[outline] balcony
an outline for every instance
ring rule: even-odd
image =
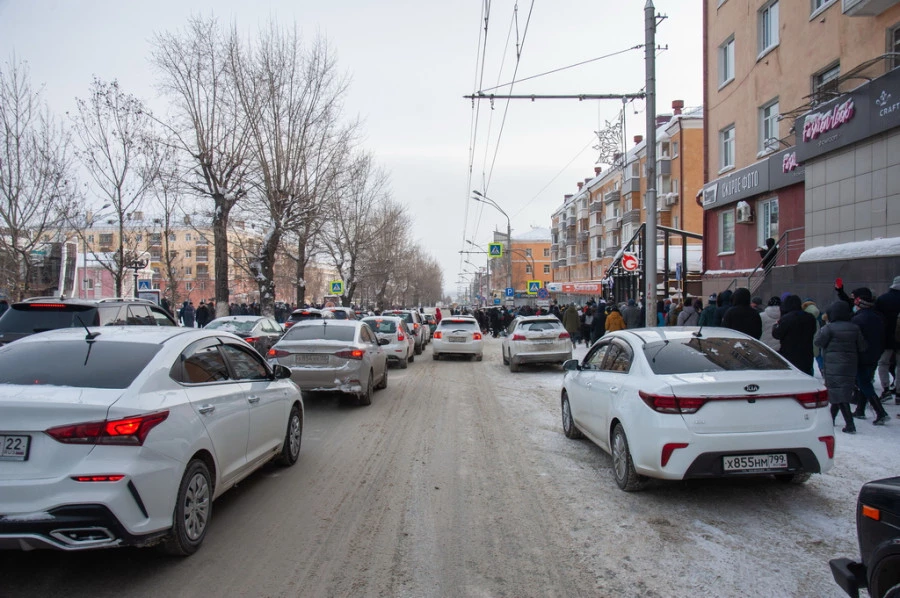
[[[551,243],[550,248],[551,252],[555,252],[558,251],[559,247],[559,245],[558,241]]]
[[[566,220],[566,224],[567,228],[572,228],[576,226],[576,224],[577,220],[575,215],[569,215]]]
[[[878,16],[893,6],[897,4],[900,0],[842,0],[842,12],[849,16]]]
[[[657,162],[657,175],[667,176],[671,176],[671,156],[665,155],[659,158]]]
[[[625,180],[623,186],[622,193],[626,195],[640,192],[640,178],[631,178]]]
[[[602,224],[595,224],[590,227],[589,234],[592,237],[602,236],[604,230]]]
[[[614,190],[604,194],[603,199],[603,203],[610,203],[619,201],[621,197],[620,190]]]
[[[577,237],[577,241],[580,242],[584,242],[588,241],[590,234],[588,230],[583,230],[578,232]]]
[[[557,267],[566,267],[567,265],[567,258],[565,257],[560,257],[557,263]]]
[[[586,204],[586,206],[578,208],[577,215],[578,219],[585,219],[589,217],[589,208]]]
[[[625,213],[622,220],[623,224],[639,224],[641,220],[641,209],[632,209]]]
[[[603,257],[613,257],[617,254],[620,249],[621,248],[617,246],[613,246],[611,247],[607,247],[603,252]]]
[[[579,264],[584,264],[588,262],[589,258],[587,253],[582,253],[578,254],[577,259]]]
[[[589,207],[589,211],[591,215],[592,214],[602,211],[602,202],[596,201],[597,202],[592,202]]]
[[[603,224],[604,228],[608,231],[618,230],[621,227],[622,219],[621,217],[612,217],[606,219]]]

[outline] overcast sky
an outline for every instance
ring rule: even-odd
[[[466,248],[465,238],[484,245],[494,228],[505,230],[506,220],[498,211],[469,200],[472,188],[482,190],[510,215],[514,236],[535,226],[549,227],[551,213],[561,204],[564,194],[576,192],[576,182],[592,175],[597,157],[592,145],[594,133],[623,108],[617,101],[538,100],[476,105],[462,96],[514,80],[517,36],[521,51],[515,78],[519,80],[631,48],[644,42],[643,0],[524,0],[518,4],[518,27],[513,18],[515,1],[491,0],[483,74],[479,60],[479,40],[484,38],[483,7],[479,0],[381,0],[192,0],[137,2],[114,0],[0,0],[0,50],[5,64],[13,55],[28,62],[33,84],[41,85],[52,109],[60,115],[74,109],[74,97],[85,97],[92,77],[118,79],[123,89],[145,99],[154,110],[164,111],[153,85],[156,75],[149,63],[149,41],[154,32],[182,28],[191,14],[212,14],[250,36],[273,16],[289,27],[295,22],[308,40],[321,32],[336,51],[339,65],[352,79],[346,103],[347,114],[364,120],[364,146],[389,173],[394,198],[408,206],[414,222],[412,235],[442,264],[446,290],[455,290],[459,272],[472,267],[462,263],[459,251]],[[689,107],[702,103],[702,13],[700,0],[654,0],[657,12],[669,17],[658,26],[657,43],[669,48],[657,54],[657,111],[670,112],[671,100],[682,99]],[[494,93],[539,94],[636,93],[645,86],[642,48],[580,66],[497,89]],[[627,106],[627,139],[644,132],[645,103],[639,100]],[[465,256],[480,265],[482,256]]]

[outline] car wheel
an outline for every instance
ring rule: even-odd
[[[869,595],[884,598],[897,598],[900,594],[900,556],[893,554],[884,557],[874,564],[869,564],[870,572],[868,586]]]
[[[481,362],[483,359],[483,354],[480,354],[476,356],[476,361],[477,361]]]
[[[421,344],[416,344],[414,349],[415,355],[420,355],[423,351],[423,345]]]
[[[509,363],[509,367],[510,371],[514,373],[520,371],[520,367],[519,364],[512,360],[510,360]]]
[[[811,477],[811,473],[805,472],[792,474],[777,474],[774,476],[776,480],[783,483],[796,484],[800,485],[806,483]]]
[[[295,404],[290,411],[287,429],[281,453],[277,459],[278,464],[284,466],[291,466],[298,460],[302,436],[302,426],[303,424],[299,406]]]
[[[637,474],[634,468],[626,435],[621,424],[617,424],[613,432],[612,449],[613,472],[617,485],[624,491],[629,492],[641,490],[646,484],[647,478]]]
[[[440,356],[438,353],[434,352],[433,353],[433,360],[440,360]]]
[[[566,392],[564,392],[562,396],[562,416],[563,430],[566,437],[572,439],[580,439],[584,438],[583,433],[576,426],[572,417],[570,403]]]
[[[371,370],[368,375],[366,385],[364,393],[358,396],[358,404],[364,406],[371,405],[372,397],[374,391],[373,384],[373,378]]]
[[[196,459],[189,462],[179,487],[173,517],[173,525],[172,530],[161,545],[162,549],[169,554],[179,556],[187,556],[196,552],[203,541],[210,521],[212,506],[212,494],[209,470],[203,461]]]
[[[378,385],[374,387],[377,390],[381,390],[387,388],[388,382],[388,370],[385,366],[383,377],[381,381]]]
[[[399,363],[399,367],[402,369],[407,369],[408,365],[411,360],[410,360],[408,356],[407,358],[401,359]]]
[[[408,359],[408,363],[413,363],[415,359],[415,351],[413,351],[413,353],[409,355]]]
[[[507,357],[505,352],[502,352],[502,355],[503,365],[509,365],[509,360]]]

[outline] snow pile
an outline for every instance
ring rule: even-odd
[[[836,245],[812,248],[803,252],[798,259],[798,263],[840,260],[892,256],[900,256],[900,237],[854,242]]]

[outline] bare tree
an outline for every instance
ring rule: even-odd
[[[372,224],[380,233],[372,239],[370,244],[364,250],[364,258],[360,268],[361,274],[358,278],[371,290],[367,295],[374,298],[375,305],[384,308],[388,289],[393,281],[394,274],[397,269],[397,257],[407,255],[411,248],[408,233],[410,229],[410,220],[405,207],[391,200],[387,200],[376,208],[372,218]]]
[[[173,233],[178,212],[183,211],[183,167],[173,152],[168,152],[161,168],[152,192],[155,206],[154,213],[160,215],[153,218],[153,231],[148,231],[148,235],[159,235],[161,251],[160,260],[163,270],[162,275],[166,281],[165,297],[173,314],[179,303],[181,275],[179,277],[179,265],[184,261],[183,256],[170,248],[170,240]],[[154,240],[152,236],[148,240],[148,247]]]
[[[158,173],[162,155],[161,148],[151,130],[152,121],[138,98],[122,91],[116,81],[108,82],[95,78],[91,85],[89,99],[76,99],[77,113],[73,120],[78,145],[76,152],[91,180],[90,189],[108,204],[115,216],[115,225],[118,231],[115,254],[99,261],[114,277],[117,296],[122,296],[124,281],[131,263],[142,253],[133,227],[127,224],[133,213],[139,211]]]
[[[45,242],[44,238],[49,232],[57,233],[61,224],[62,206],[70,201],[76,190],[70,179],[71,160],[69,135],[51,115],[39,92],[31,87],[27,66],[13,57],[0,72],[0,141],[2,148],[0,159],[0,226],[4,230],[0,237],[0,286],[15,300],[31,295],[31,283],[38,265],[32,256]]]
[[[247,194],[246,179],[251,164],[248,158],[248,129],[246,125],[246,115],[237,99],[229,58],[237,39],[233,33],[225,35],[214,18],[191,18],[183,32],[157,34],[153,41],[152,59],[161,72],[160,88],[174,101],[175,112],[167,123],[180,148],[189,158],[190,174],[185,180],[191,190],[200,196],[212,200],[212,224],[214,251],[216,317],[228,315],[229,295],[228,221],[232,208]]]
[[[335,60],[325,41],[320,38],[306,51],[297,31],[280,29],[274,23],[261,32],[258,44],[246,47],[232,46],[232,67],[241,104],[248,118],[261,211],[268,215],[268,228],[250,265],[259,289],[261,312],[269,316],[274,313],[275,291],[275,266],[284,235],[290,230],[302,235],[314,222],[321,220],[327,196],[332,191],[338,168],[345,154],[353,128],[338,125],[347,84],[338,74]]]

